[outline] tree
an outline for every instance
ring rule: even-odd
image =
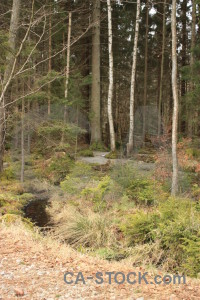
[[[9,50],[6,60],[6,64],[3,81],[2,89],[0,97],[0,172],[2,172],[3,168],[4,142],[5,144],[5,117],[6,113],[5,108],[5,95],[11,80],[11,75],[16,64],[15,61],[15,56],[16,46],[17,34],[19,26],[19,22],[20,8],[21,0],[13,0],[12,12],[11,17],[10,25],[9,36],[8,42]]]
[[[111,151],[115,151],[115,135],[113,119],[112,107],[113,89],[113,46],[112,38],[113,40],[112,33],[112,15],[111,4],[110,0],[107,0],[108,18],[108,38],[109,58],[109,79],[108,98],[108,115],[110,134],[110,143]]]
[[[158,108],[158,135],[160,139],[161,130],[161,126],[162,112],[161,108],[162,106],[163,88],[163,83],[164,67],[165,49],[165,42],[166,36],[165,38],[166,32],[166,0],[164,0],[163,7],[163,12],[162,37],[162,46],[161,61],[160,74],[159,91]]]
[[[178,120],[178,95],[177,74],[177,43],[176,22],[176,0],[172,0],[172,7],[171,20],[172,42],[172,81],[173,103],[173,109],[172,130],[172,162],[173,166],[172,183],[171,193],[172,195],[176,195],[178,191],[178,169],[177,148],[177,142]]]
[[[96,143],[101,142],[101,134],[100,113],[100,0],[93,0],[93,25],[92,46],[92,79],[91,100],[91,143]]]
[[[148,0],[147,0],[146,9],[146,25],[145,42],[145,62],[144,79],[144,92],[143,115],[143,143],[145,146],[145,142],[146,126],[146,112],[147,94],[147,85],[148,67],[148,40],[149,22],[149,5]]]
[[[139,31],[140,11],[140,0],[137,0],[137,12],[136,16],[135,35],[134,42],[133,55],[132,72],[131,77],[131,81],[130,100],[130,116],[129,135],[129,141],[127,145],[127,156],[129,156],[133,150],[134,136],[134,112],[135,92],[135,87],[136,67],[137,59],[138,41]]]

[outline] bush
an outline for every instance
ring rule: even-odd
[[[52,183],[57,184],[61,182],[66,176],[70,171],[74,163],[72,159],[68,155],[64,154],[59,156],[57,153],[56,155],[49,160],[43,163],[40,167],[38,163],[37,175],[46,178],[52,182]]]
[[[149,179],[143,179],[138,178],[133,181],[131,185],[127,188],[126,193],[130,199],[134,201],[136,204],[141,205],[150,205],[155,204],[164,199],[165,199],[166,195],[159,187],[158,183]]]
[[[6,170],[5,168],[1,174],[0,179],[3,180],[11,180],[16,178],[14,170],[12,166],[7,167]]]
[[[74,166],[71,170],[70,174],[66,176],[65,180],[62,181],[60,185],[61,185],[62,190],[70,194],[79,194],[86,186],[90,181],[92,179],[96,179],[96,174],[95,172],[90,165],[82,162],[76,162]]]
[[[139,212],[135,214],[128,217],[125,224],[121,226],[121,228],[125,235],[128,239],[128,246],[132,246],[137,244],[148,243],[154,240],[155,236],[154,230],[157,228],[157,225],[159,218],[158,214],[154,213],[152,214],[148,214],[143,212]]]
[[[199,253],[200,237],[200,212],[196,210],[196,206],[195,203],[187,199],[181,199],[169,198],[168,200],[160,204],[156,212],[142,213],[140,212],[133,214],[127,218],[121,228],[127,239],[128,245],[131,246],[138,247],[138,244],[152,248],[155,244],[160,246],[157,248],[157,252],[162,254],[157,262],[157,266],[162,265],[167,271],[186,272],[187,275],[193,276],[197,276],[200,271],[200,257]],[[151,257],[146,258],[144,255],[143,260],[150,261]],[[152,252],[148,251],[146,255],[149,256]]]
[[[132,164],[128,163],[124,164],[116,164],[113,168],[111,174],[111,178],[115,181],[121,186],[124,188],[126,188],[130,186],[133,181],[136,177],[136,171]]]

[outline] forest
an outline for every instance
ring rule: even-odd
[[[0,261],[3,267],[0,288],[0,299],[12,299],[19,297],[29,299],[102,299],[199,299],[200,257],[200,60],[200,0],[164,0],[160,1],[146,0],[28,0],[1,0],[0,11]],[[93,267],[100,265],[102,270],[118,269],[125,272],[131,269],[145,271],[149,274],[178,274],[187,278],[187,284],[180,286],[164,280],[161,286],[155,283],[150,290],[145,284],[131,287],[125,284],[122,290],[117,286],[90,286],[88,291],[80,286],[73,289],[63,281],[63,274],[57,265],[57,261],[69,268],[69,261],[77,273],[81,264],[84,273],[101,271]],[[26,265],[31,264],[31,251],[35,254],[37,266],[27,272],[35,283],[27,286]],[[59,274],[57,286],[49,269],[50,263]],[[48,277],[37,279],[37,272],[48,273]],[[7,279],[17,277],[13,283]]]

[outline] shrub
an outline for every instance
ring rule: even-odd
[[[162,254],[156,264],[161,265],[168,271],[186,272],[186,275],[195,276],[200,272],[200,257],[199,253],[200,237],[200,212],[196,210],[196,204],[190,200],[184,199],[169,198],[168,200],[160,204],[156,212],[143,213],[139,212],[128,216],[121,228],[126,237],[129,246],[138,247],[138,244],[148,248],[154,247],[155,244],[159,245],[159,252],[157,248],[157,252]],[[151,257],[140,256],[143,260],[150,261]],[[148,251],[146,255],[152,255],[152,251]],[[133,248],[133,253],[137,250]]]
[[[110,177],[115,181],[121,186],[124,188],[126,188],[130,186],[133,181],[136,177],[136,171],[132,164],[128,163],[124,163],[126,164],[117,164],[113,167]]]
[[[121,228],[125,235],[128,239],[128,246],[132,246],[137,244],[148,243],[154,240],[155,236],[154,230],[157,228],[157,224],[159,219],[158,215],[156,213],[150,214],[148,214],[143,212],[139,212],[137,213],[132,215],[127,218],[126,223],[121,226]]]
[[[188,238],[184,238],[182,247],[185,255],[184,260],[182,264],[182,268],[185,273],[186,271],[186,274],[192,277],[199,275],[200,271],[200,250],[199,252],[200,246],[200,232],[198,236],[195,236],[193,235]]]
[[[6,170],[5,168],[1,174],[0,178],[2,179],[0,180],[10,180],[15,179],[16,175],[15,177],[15,173],[14,170],[12,166],[7,167]]]
[[[57,154],[49,160],[44,162],[42,165],[38,166],[37,172],[38,176],[46,178],[52,182],[52,183],[57,184],[61,182],[66,176],[70,171],[74,163],[73,161],[68,155],[64,154],[60,156]]]
[[[127,188],[126,193],[132,201],[133,200],[136,204],[143,205],[150,205],[155,204],[166,197],[166,194],[159,187],[158,183],[149,179],[145,179],[139,178],[137,179],[133,180],[131,185]]]
[[[105,206],[104,197],[106,193],[109,189],[111,181],[109,176],[106,176],[102,178],[96,187],[92,187],[90,188],[86,187],[82,192],[81,194],[85,196],[87,200],[91,200],[92,201],[96,204],[96,208],[98,209],[103,207]]]
[[[62,181],[60,185],[61,185],[62,190],[70,194],[79,194],[86,186],[90,181],[92,179],[96,179],[96,174],[95,172],[90,165],[82,162],[76,162],[74,166],[71,170],[70,174],[66,176],[65,180]]]

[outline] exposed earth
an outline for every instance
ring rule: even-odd
[[[132,272],[149,272],[147,277],[149,281],[157,274],[163,275],[160,271],[146,270],[142,267],[137,269],[132,267],[130,262],[109,262],[78,253],[66,246],[47,238],[41,238],[37,235],[24,229],[22,225],[7,227],[1,224],[0,231],[0,299],[3,300],[25,299],[29,300],[74,299],[103,299],[130,299],[134,300],[139,299],[151,300],[155,299],[164,300],[168,299],[173,300],[185,300],[200,299],[199,280],[192,280],[188,278],[185,285],[166,285],[162,283],[161,285],[151,284],[147,285],[143,281],[141,285],[120,284],[112,283],[110,286],[107,282],[101,285],[96,284],[93,280],[86,280],[86,284],[81,283],[68,285],[64,282],[64,276],[65,272],[72,272],[75,274],[74,279],[78,272],[82,272],[84,277],[93,276],[98,272],[121,271],[125,274]]]

